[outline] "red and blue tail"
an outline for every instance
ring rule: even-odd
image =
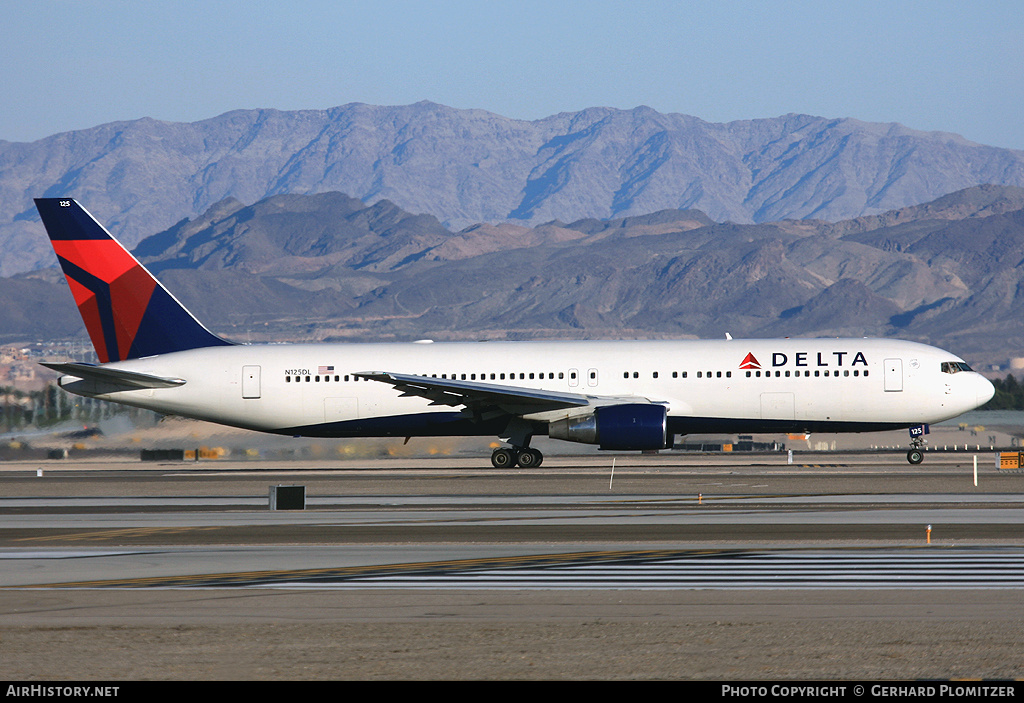
[[[47,198],[34,200],[91,339],[100,362],[118,361],[197,348],[231,344],[208,330],[183,306],[86,210],[72,198]]]

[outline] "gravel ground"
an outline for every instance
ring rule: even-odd
[[[0,677],[6,680],[494,680],[679,679],[702,680],[811,680],[1010,679],[1023,677],[1024,609],[1016,591],[916,593],[892,592],[467,592],[454,595],[431,592],[214,593],[194,590],[169,593],[92,591],[0,593],[4,624],[0,626]]]

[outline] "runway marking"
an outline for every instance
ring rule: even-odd
[[[579,564],[621,560],[656,559],[678,554],[678,550],[646,550],[642,551],[604,551],[494,557],[428,562],[415,562],[387,565],[376,565],[289,570],[273,570],[226,573],[49,583],[4,587],[0,589],[73,588],[156,588],[211,587],[238,585],[282,586],[297,581],[317,580],[326,583],[387,575],[398,575],[412,573],[463,573],[496,568],[537,568],[564,563]],[[715,552],[709,550],[688,552],[694,554]]]
[[[898,550],[850,554],[831,552],[784,553],[768,552],[725,552],[701,555],[678,552],[665,558],[651,558],[628,564],[562,564],[540,569],[491,569],[452,576],[443,574],[380,575],[365,579],[376,586],[390,588],[499,589],[837,589],[1024,589],[1024,551],[919,550]],[[365,583],[347,583],[348,587],[366,587]]]
[[[637,550],[578,552],[365,566],[150,577],[39,584],[9,588],[16,589],[155,588],[294,588],[317,589],[356,588],[476,589],[532,590],[537,589],[636,589],[701,590],[746,589],[1024,589],[1024,549],[920,548],[890,549],[812,550]]]
[[[107,529],[87,532],[17,538],[10,540],[14,542],[41,542],[64,541],[101,541],[120,538],[150,537],[155,535],[178,534],[193,531],[202,531],[220,529],[215,526],[187,526],[183,527],[166,527]]]

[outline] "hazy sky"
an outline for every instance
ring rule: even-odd
[[[719,122],[796,113],[900,123],[915,129],[956,132],[984,144],[1024,149],[1024,7],[1019,0],[844,2],[798,1],[585,1],[318,1],[154,0],[110,1],[0,0],[0,140],[30,141],[58,132],[146,116],[169,121],[196,121],[239,108],[318,109],[354,102],[394,106],[428,100],[459,108],[480,108],[513,118],[532,119],[597,105],[627,109],[642,105]]]

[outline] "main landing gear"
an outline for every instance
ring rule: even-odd
[[[496,449],[492,454],[491,459],[492,465],[496,468],[510,468],[517,465],[523,468],[535,468],[540,466],[543,460],[543,455],[540,451],[526,447],[504,447]]]
[[[543,455],[539,450],[528,448],[535,429],[534,426],[521,418],[513,418],[504,432],[498,437],[504,442],[508,442],[511,446],[498,448],[493,451],[491,459],[492,465],[496,468],[510,468],[517,465],[522,468],[535,468],[540,466],[543,460]]]

